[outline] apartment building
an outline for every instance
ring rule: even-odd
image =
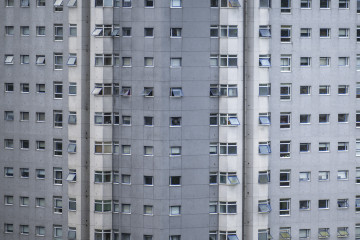
[[[0,65],[0,117],[1,121],[0,174],[0,239],[10,239],[173,240],[208,239],[213,240],[260,239],[360,239],[360,134],[360,111],[357,107],[360,96],[360,49],[360,1],[340,0],[255,0],[89,0],[3,0],[0,4],[0,56],[4,57]]]

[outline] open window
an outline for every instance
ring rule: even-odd
[[[76,141],[72,140],[71,139],[68,145],[68,153],[76,153]]]
[[[151,87],[145,87],[144,90],[141,95],[145,96],[146,97],[150,97],[154,96],[153,93],[153,88]]]
[[[74,169],[69,169],[69,173],[66,180],[72,182],[76,182],[76,170]]]
[[[271,117],[270,113],[259,113],[259,124],[262,125],[270,125],[271,123]]]
[[[259,55],[259,66],[262,67],[270,67],[271,65],[271,59],[270,55]]]
[[[67,6],[70,7],[77,7],[77,0],[69,0]]]
[[[266,155],[271,153],[271,149],[270,142],[259,142],[259,154]]]
[[[122,89],[120,95],[123,96],[131,96],[131,87],[122,87]]]
[[[264,26],[259,26],[259,37],[264,38],[270,38],[271,36],[271,30],[270,26],[266,25],[262,25]]]
[[[270,200],[259,200],[258,203],[258,212],[261,213],[269,213],[271,210]]]
[[[261,184],[266,184],[270,182],[270,170],[266,170],[268,171],[259,171],[258,176],[258,183]]]
[[[67,65],[70,66],[76,66],[77,62],[77,58],[76,54],[70,54],[69,59],[68,57]]]
[[[318,233],[318,237],[322,239],[327,238],[331,237],[330,236],[329,229],[327,228],[319,228]]]
[[[183,95],[182,88],[171,88],[170,91],[170,96],[173,97],[182,97]]]

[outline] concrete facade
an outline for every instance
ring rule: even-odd
[[[257,239],[307,239],[328,238],[360,239],[360,222],[357,218],[360,211],[360,139],[359,135],[360,114],[357,110],[360,85],[357,80],[360,67],[357,51],[360,35],[357,24],[359,3],[352,1],[295,1],[179,0],[138,0],[50,1],[6,0],[0,3],[0,56],[5,56],[0,68],[0,120],[1,127],[0,170],[0,239],[89,239],[93,240],[208,239],[212,240]]]

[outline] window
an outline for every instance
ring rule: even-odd
[[[349,34],[350,30],[347,28],[339,28],[339,30],[338,34],[339,38],[349,38]]]
[[[271,153],[271,149],[270,142],[259,142],[259,154],[264,154],[266,155]]]
[[[101,84],[97,83],[96,82],[95,87],[92,92],[92,94],[96,95],[105,96],[114,95],[118,95],[119,93],[119,85],[117,84]]]
[[[77,35],[77,24],[70,24],[69,27],[69,37],[76,37]],[[76,1],[72,1],[75,3],[76,3]],[[69,3],[71,2],[70,0]]]
[[[291,100],[291,84],[287,84],[283,83],[280,86],[280,99],[283,100]]]
[[[112,201],[110,200],[95,200],[94,211],[97,212],[111,212],[112,210],[111,211],[112,205]]]
[[[182,35],[182,28],[171,28],[170,31],[170,37],[173,38],[180,38]]]
[[[330,57],[320,57],[319,62],[320,60],[320,67],[329,67],[330,65]]]
[[[68,148],[67,149],[68,153],[76,153],[76,141],[74,140],[69,140]]]
[[[311,57],[301,57],[300,60],[300,66],[303,67],[310,67],[311,65]]]
[[[145,7],[154,7],[154,0],[145,0],[145,5],[144,3]]]
[[[20,30],[21,36],[29,36],[30,35],[30,31],[29,26],[20,26]]]
[[[13,64],[14,62],[13,63],[14,57],[14,55],[5,55],[5,61],[4,59],[6,65],[7,64]]]
[[[329,28],[320,28],[320,38],[330,38],[331,29]]]
[[[269,213],[271,210],[270,200],[269,199],[267,200],[259,200],[258,203],[258,213]]]
[[[360,98],[360,83],[357,83],[356,86],[356,98]]]
[[[349,66],[349,57],[339,57],[338,60],[338,66],[342,67],[346,67]]]
[[[341,238],[348,237],[349,237],[348,228],[346,227],[338,227],[337,230],[337,237]]]
[[[310,114],[300,114],[300,124],[310,124],[311,116]]]
[[[290,141],[280,141],[280,157],[283,158],[289,158],[290,156]]]
[[[170,238],[170,240],[181,240],[181,235],[171,235]]]
[[[131,155],[131,145],[122,145],[122,155]]]
[[[129,204],[122,204],[121,207],[121,213],[126,214],[130,214],[131,212],[131,205]]]
[[[36,36],[45,36],[45,26],[36,26]]]
[[[348,118],[349,114],[338,114],[338,123],[348,123]]]
[[[154,88],[152,87],[144,87],[144,90],[141,95],[143,95],[145,97],[153,97],[154,95],[153,90],[154,92]]]
[[[77,117],[76,112],[69,112],[68,120],[68,124],[76,124],[77,120]]]
[[[280,170],[280,187],[289,187],[290,185],[290,170]]]
[[[26,197],[20,196],[20,206],[28,206],[29,204],[29,197]]]
[[[14,115],[13,111],[5,111],[4,114],[4,120],[9,121],[13,121],[14,119]]]
[[[319,94],[322,95],[330,95],[330,85],[320,85],[319,88]]]
[[[291,240],[291,228],[285,227],[286,228],[282,227],[284,228],[280,228],[279,233],[280,240]]]
[[[45,207],[45,198],[36,198],[35,201],[35,206],[38,207]]]
[[[77,83],[73,82],[69,82],[69,90],[68,88],[69,92],[69,95],[76,95],[77,93]]]
[[[5,5],[6,3],[6,7],[14,7],[14,0],[6,0]]]
[[[171,117],[170,120],[170,126],[173,127],[180,127],[181,125],[181,117]]]
[[[273,238],[270,233],[270,229],[259,229],[258,232],[258,240],[264,240],[273,239]],[[212,239],[210,238],[210,240],[214,240]]]
[[[95,183],[110,183],[111,181],[111,171],[95,171],[94,180]]]
[[[220,125],[223,126],[235,126],[240,125],[239,121],[237,117],[237,114],[220,114]]]
[[[280,60],[280,64],[281,72],[291,72],[291,55],[281,55]]]
[[[54,53],[54,69],[57,70],[62,70],[63,68],[63,54],[61,53]]]
[[[62,82],[54,82],[54,99],[62,99],[63,97],[63,86]]]
[[[221,25],[220,28],[220,36],[223,37],[237,37],[238,35],[238,29],[236,25],[231,25],[229,26],[225,25]]]
[[[331,1],[330,3],[331,0],[320,0],[320,9],[325,8],[326,9],[330,9],[330,5]]]
[[[76,240],[76,227],[69,227],[68,230],[68,240]]]
[[[121,177],[121,183],[124,184],[131,184],[131,175],[126,174],[122,174]]]
[[[318,180],[321,181],[328,181],[330,176],[330,172],[328,171],[319,171],[319,176]]]
[[[20,168],[20,177],[23,178],[29,178],[29,168]]]
[[[280,199],[279,204],[279,215],[282,216],[289,216],[290,214],[290,199]]]
[[[27,83],[20,83],[20,92],[23,93],[29,93],[30,88],[29,90],[29,84]]]
[[[259,67],[270,67],[271,65],[271,56],[269,55],[259,55]]]
[[[356,61],[356,71],[360,71],[360,54],[357,54]],[[360,5],[360,0],[359,3]]]
[[[144,28],[144,36],[147,37],[154,37],[154,28]]]
[[[338,85],[338,94],[341,95],[348,95],[349,91],[348,92],[349,88],[349,85]]]
[[[270,170],[266,170],[268,171],[259,171],[258,174],[258,183],[261,184],[266,184],[270,182]]]
[[[171,2],[170,7],[173,8],[181,8],[182,6],[182,0],[170,0]]]
[[[170,186],[180,186],[181,184],[181,176],[170,176],[170,178],[169,182]]]
[[[13,139],[4,139],[5,149],[13,149],[14,148]]]
[[[237,143],[220,143],[220,154],[223,155],[236,155],[237,153]]]
[[[216,143],[210,143],[209,152],[209,154],[218,154],[218,144]]]
[[[220,66],[223,67],[237,67],[237,55],[220,55]]]
[[[95,154],[111,154],[112,152],[117,153],[119,152],[119,147],[118,142],[113,141],[115,142],[107,141],[101,142],[95,141]],[[129,150],[126,146],[125,149],[126,151]],[[131,146],[125,145],[129,147]]]
[[[70,53],[69,56],[67,63],[68,66],[76,66],[77,64],[77,58],[76,54],[72,53]]]
[[[220,202],[219,205],[219,213],[226,214],[236,214],[237,212],[237,206],[236,202]]]
[[[310,9],[311,7],[311,1],[313,0],[301,0],[300,3],[300,8],[305,9]]]
[[[122,122],[121,122],[123,126],[130,126],[131,124],[131,117],[129,116],[122,116]]]
[[[123,57],[122,60],[122,67],[131,67],[132,59],[131,57]]]
[[[259,124],[262,125],[270,125],[271,123],[271,113],[259,113]]]
[[[218,177],[217,172],[210,172],[209,175],[209,184],[217,184],[218,182],[217,183]]]
[[[63,125],[63,115],[61,110],[54,110],[53,113],[54,123],[54,127],[62,127]]]
[[[4,83],[4,86],[5,92],[13,92],[14,90],[14,84],[12,83]]]
[[[355,182],[358,184],[360,183],[360,167],[357,167],[356,170]]]
[[[170,214],[168,215],[172,216],[181,215],[181,206],[170,206]]]
[[[54,139],[53,142],[54,156],[62,156],[62,140],[60,139]]]
[[[61,24],[54,24],[54,40],[57,41],[62,41],[63,39],[63,25]]]
[[[112,66],[112,62],[113,56],[112,54],[95,54],[95,66]],[[131,67],[131,58],[125,58],[125,63],[123,57],[123,64],[130,64]],[[130,60],[130,62],[127,61]]]
[[[170,147],[170,155],[173,156],[177,156],[181,155],[181,147],[175,146],[177,147],[173,146],[175,147]]]
[[[182,88],[170,88],[170,97],[182,97],[183,95]]]
[[[62,226],[60,225],[53,225],[53,234],[54,238],[58,238],[61,239],[62,237]]]
[[[36,65],[45,65],[45,55],[36,55]]]
[[[328,238],[330,237],[329,228],[319,228],[318,231],[318,237],[321,238]]]
[[[339,9],[349,9],[349,0],[339,0]]]
[[[236,174],[236,172],[220,172],[219,179],[219,183],[222,184],[229,184],[231,185],[238,184],[240,183],[238,178]]]
[[[262,8],[271,8],[271,0],[260,0],[259,7]]]
[[[348,151],[348,147],[349,143],[347,142],[338,142],[338,151]]]
[[[29,64],[29,55],[20,55],[20,64]]]
[[[219,66],[218,60],[219,62],[219,56],[217,55],[211,54],[210,57],[210,66],[214,67],[215,66]]]
[[[310,237],[310,229],[299,229],[299,238],[302,239],[309,239]]]
[[[127,27],[123,27],[122,30],[122,36],[125,37],[131,37],[131,28]]]
[[[319,145],[319,152],[329,152],[330,148],[330,143],[326,142],[320,142]]]
[[[43,169],[36,169],[36,179],[45,179],[45,170]]]
[[[30,5],[29,0],[20,0],[20,7],[29,7]]]
[[[13,205],[14,202],[13,197],[14,196],[5,195],[4,197],[4,201],[5,205]]]
[[[259,84],[259,96],[270,96],[271,94],[271,84],[269,83],[267,84]]]
[[[280,114],[280,128],[282,129],[286,129],[290,128],[291,120],[291,113],[287,113],[283,112],[281,113]]]
[[[153,215],[153,206],[151,205],[144,205],[144,210],[143,214],[146,215]]]
[[[54,12],[62,12],[63,10],[63,0],[55,0],[54,7]]]
[[[339,199],[338,198],[337,203],[338,208],[348,208],[348,206],[349,208],[348,199]]]
[[[237,97],[238,96],[237,91],[237,85],[220,85],[220,96],[235,97]]]
[[[348,176],[349,174],[348,170],[338,170],[337,177],[338,180],[348,180]]]
[[[62,211],[62,197],[60,196],[54,196],[53,199],[53,203],[54,213],[60,213],[61,215]]]
[[[300,172],[299,175],[299,181],[310,181],[311,177],[311,173],[309,172]]]
[[[4,176],[7,177],[13,177],[14,175],[14,171],[12,167],[4,167]]]
[[[29,140],[20,140],[20,149],[24,150],[28,150],[29,148]]]
[[[259,37],[262,38],[270,38],[271,36],[271,26],[267,25],[260,25],[259,28]],[[261,1],[259,2],[264,1],[268,2],[270,0],[259,0]]]
[[[302,153],[306,152],[310,152],[310,148],[311,144],[309,143],[300,143],[300,152]]]
[[[290,43],[291,41],[291,26],[287,26],[283,25],[281,26],[280,41],[283,43]],[[283,1],[285,0],[281,0]]]
[[[151,186],[153,186],[153,176],[144,176],[144,183],[145,187],[146,185]]]
[[[130,1],[132,0],[122,0],[122,6],[125,7],[131,7],[132,2]]]
[[[152,57],[145,57],[144,60],[144,66],[147,67],[154,67],[154,58]]]
[[[330,114],[319,114],[319,123],[329,123]]]
[[[213,37],[217,38],[219,35],[219,26],[217,25],[211,25],[210,28],[210,37],[215,38]]]
[[[4,226],[4,232],[7,233],[13,233],[13,224],[11,224],[5,223]]]
[[[299,203],[299,209],[302,210],[310,210],[310,200],[300,200]]]
[[[13,36],[14,34],[14,26],[5,26],[5,35],[8,36]]]
[[[358,212],[360,211],[360,196],[358,195],[357,194],[355,201],[355,211]]]
[[[36,122],[45,122],[45,113],[41,112],[36,112]]]
[[[108,112],[95,112],[94,117],[94,123],[97,125],[105,125],[112,124],[112,113],[110,112],[106,113]]]
[[[147,126],[153,126],[153,119],[154,121],[153,117],[144,117],[144,125]]]
[[[93,30],[92,35],[96,37],[101,37],[103,36],[108,37],[113,36],[118,36],[119,30],[119,29],[118,25],[102,25],[97,24],[96,26],[95,24],[95,29]]]
[[[318,203],[318,208],[321,209],[329,209],[329,200],[327,199],[325,200],[319,200]]]
[[[291,13],[291,0],[281,0],[281,13]]]
[[[181,67],[182,65],[182,58],[171,58],[170,61],[170,67],[174,68]]]
[[[53,181],[54,185],[62,185],[62,169],[60,168],[53,168]]]

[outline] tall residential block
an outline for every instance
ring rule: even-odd
[[[107,240],[222,240],[360,239],[360,79],[360,1],[349,0],[120,0],[0,0],[0,181],[0,239]]]

